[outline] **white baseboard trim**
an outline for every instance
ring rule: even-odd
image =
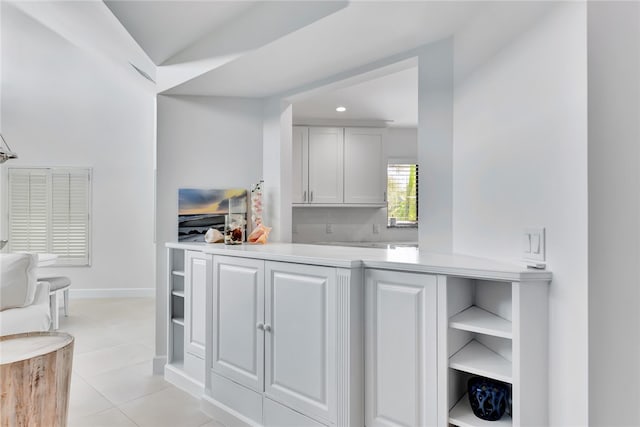
[[[198,382],[191,378],[183,371],[181,367],[177,367],[167,364],[164,370],[164,376],[165,380],[185,392],[198,399],[204,394],[204,386],[202,383]]]
[[[167,363],[167,356],[154,356],[153,363],[153,374],[156,375],[164,375],[165,367]]]
[[[73,299],[107,298],[154,298],[156,294],[156,288],[114,288],[92,289],[74,289],[72,285],[70,292],[70,298]]]
[[[226,426],[233,427],[261,427],[261,425],[237,412],[211,397],[206,395],[202,395],[201,404],[201,410],[207,415]]]

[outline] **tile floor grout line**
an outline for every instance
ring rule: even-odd
[[[72,375],[89,387],[91,397],[86,402],[80,397],[78,409],[79,413],[93,406],[111,405],[98,411],[91,411],[74,420],[77,422],[89,417],[94,417],[94,423],[99,423],[100,414],[115,410],[120,422],[139,427],[147,424],[159,408],[155,406],[163,399],[162,392],[177,396],[176,391],[181,396],[184,392],[166,382],[162,375],[154,375],[150,366],[145,366],[152,362],[155,352],[155,344],[150,340],[154,335],[153,325],[155,321],[155,312],[145,308],[155,304],[153,299],[139,299],[134,303],[129,299],[112,300],[114,310],[96,310],[90,319],[83,318],[83,313],[95,306],[100,305],[101,301],[90,301],[84,305],[79,301],[69,317],[61,318],[60,331],[76,336],[76,343],[87,342],[89,349],[78,354],[76,345],[74,352],[74,360],[87,358],[81,365],[83,373],[74,370]],[[186,404],[173,408],[170,403],[163,405],[173,413],[188,407],[184,413],[191,421],[187,424],[202,427],[211,424],[217,427],[225,426],[203,413],[196,402],[188,394],[183,398]],[[97,374],[91,372],[92,362],[96,369],[100,369],[100,362],[105,366],[110,365],[109,357],[114,355],[122,346],[137,347],[143,355],[147,350],[151,353],[141,361],[132,356],[125,364]],[[125,387],[129,384],[135,387],[134,396],[138,391],[143,394],[117,403],[99,390],[103,389],[115,398],[126,396],[118,387]],[[117,308],[124,313],[119,320],[119,327],[103,319],[97,312],[102,311],[104,316],[111,316]],[[132,321],[141,327],[123,336],[112,333]],[[114,381],[109,380],[109,374],[124,370],[123,375]],[[90,348],[92,344],[100,344],[101,340],[112,344],[102,347]],[[121,408],[131,404],[131,416]],[[135,313],[135,319],[127,319],[126,313]],[[106,352],[106,359],[100,360],[100,352]],[[155,403],[147,400],[158,394]],[[129,375],[125,370],[136,367]],[[73,412],[69,412],[69,419],[74,419]],[[120,359],[111,361],[118,364]],[[125,352],[123,360],[128,359]],[[136,387],[139,381],[142,387]],[[103,384],[98,390],[97,384]],[[70,399],[74,399],[73,392]]]

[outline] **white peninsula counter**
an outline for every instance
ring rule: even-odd
[[[449,425],[472,426],[486,423],[473,415],[466,394],[466,381],[472,376],[482,376],[511,385],[513,410],[499,421],[498,425],[546,425],[548,420],[547,385],[547,295],[552,273],[474,257],[420,252],[414,248],[379,249],[298,244],[236,245],[193,243],[168,243],[168,307],[167,328],[168,338],[166,379],[201,399],[204,411],[228,425],[315,426]]]

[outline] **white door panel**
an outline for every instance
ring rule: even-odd
[[[206,318],[206,301],[207,289],[211,283],[211,275],[212,255],[193,251],[186,251],[185,286],[185,351],[199,357],[203,360],[205,356]]]
[[[436,291],[436,277],[430,275],[366,270],[366,354],[365,366],[366,374],[366,423],[368,427],[379,426],[413,426],[434,425],[437,420],[436,392],[437,388],[436,343]]]
[[[323,203],[343,203],[343,166],[344,132],[343,128],[310,128],[309,131],[308,153],[309,165],[309,202],[314,204]]]
[[[269,326],[265,336],[265,393],[276,400],[299,411],[325,419],[333,419],[335,415],[335,349],[335,315],[336,281],[335,269],[325,267],[309,266],[268,262],[266,266],[265,315],[265,325]]]
[[[292,133],[292,203],[308,203],[308,136],[309,128],[305,127],[294,126]]]
[[[372,128],[345,128],[344,153],[344,203],[385,203],[386,181],[386,167],[383,162],[383,152],[384,146],[383,142],[384,130]]]
[[[214,263],[213,298],[213,330],[212,367],[213,371],[260,392],[263,387],[263,366],[264,336],[260,326],[264,317],[264,261],[258,260],[217,256]]]

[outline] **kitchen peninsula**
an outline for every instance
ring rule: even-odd
[[[513,409],[499,421],[500,425],[544,425],[548,423],[547,372],[548,287],[552,273],[474,257],[420,252],[417,248],[378,249],[279,243],[231,246],[193,243],[168,243],[168,307],[157,307],[167,312],[168,347],[164,378],[201,399],[204,411],[226,424],[331,426],[424,425],[483,425],[484,421],[473,415],[466,392],[467,379],[476,375],[507,383],[511,387]]]

